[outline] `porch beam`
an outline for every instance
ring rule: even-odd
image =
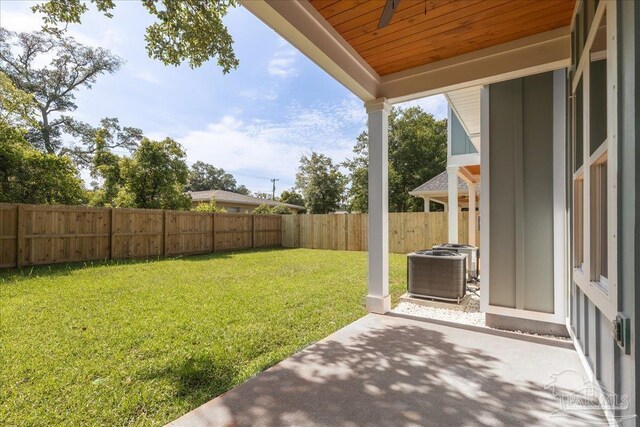
[[[484,85],[563,68],[570,66],[570,27],[564,27],[487,48],[388,75],[382,76],[378,93],[395,103],[402,102],[451,91],[471,86]]]
[[[368,135],[369,139],[368,156],[369,163],[368,172],[368,291],[366,299],[366,307],[369,312],[383,314],[390,310],[391,303],[389,292],[389,255],[388,232],[388,117],[391,110],[391,105],[386,99],[382,98],[364,103],[368,114]]]

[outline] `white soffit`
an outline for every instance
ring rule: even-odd
[[[481,86],[474,86],[466,88],[447,92],[444,94],[448,100],[451,107],[454,110],[468,134],[472,142],[478,151],[480,151],[480,100]]]

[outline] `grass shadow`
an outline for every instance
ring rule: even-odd
[[[161,257],[147,257],[128,259],[98,260],[41,265],[29,266],[17,268],[11,268],[0,270],[0,286],[4,283],[25,280],[34,277],[52,277],[68,275],[76,271],[101,267],[139,265],[167,261],[187,261],[192,262],[231,258],[235,255],[250,253],[279,252],[286,248],[276,247],[265,248],[247,249],[231,251],[225,251],[210,253],[184,255]]]
[[[239,370],[231,361],[217,361],[211,357],[197,356],[184,359],[159,369],[154,369],[138,376],[138,380],[147,381],[153,383],[159,380],[170,383],[175,393],[172,397],[184,403],[190,407],[195,407],[207,401],[213,396],[219,395],[229,390],[239,382],[238,378]]]

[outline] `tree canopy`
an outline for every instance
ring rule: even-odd
[[[191,198],[185,194],[185,190],[188,178],[188,168],[185,162],[185,152],[177,142],[169,138],[159,141],[143,138],[138,147],[131,157],[119,156],[107,151],[99,153],[96,157],[96,162],[93,169],[95,176],[103,180],[103,185],[93,193],[90,204],[100,206],[130,207],[160,209],[189,209],[191,205]]]
[[[105,49],[83,46],[70,37],[59,37],[38,32],[32,33],[15,33],[0,28],[0,68],[17,88],[29,94],[33,97],[38,115],[39,126],[31,127],[26,139],[36,148],[50,154],[74,154],[75,149],[63,146],[62,134],[65,126],[69,123],[70,119],[62,114],[74,111],[78,107],[75,103],[75,93],[81,88],[90,88],[99,75],[113,73],[121,66],[122,60]],[[43,57],[47,65],[39,66]]]
[[[286,206],[279,205],[275,206],[270,206],[265,204],[261,204],[252,211],[252,214],[261,215],[290,215],[295,214],[293,210]]]
[[[299,206],[305,206],[304,200],[302,195],[297,192],[293,187],[292,189],[283,191],[280,196],[279,199],[280,202],[291,204]]]
[[[310,156],[303,156],[300,161],[299,171],[296,176],[296,188],[300,190],[305,201],[305,206],[308,212],[314,214],[324,214],[334,212],[340,208],[347,179],[339,170],[338,165],[335,165],[331,159],[325,155],[313,152]]]
[[[389,212],[404,212],[419,211],[423,209],[423,201],[408,194],[411,190],[445,170],[447,159],[447,120],[436,120],[432,114],[426,112],[418,106],[405,109],[394,108],[389,117]],[[354,150],[355,156],[343,163],[350,170],[351,186],[348,192],[350,210],[363,212],[367,212],[368,188],[368,134],[364,132],[358,137]]]
[[[123,181],[123,187],[118,194],[117,201],[120,206],[130,205],[141,208],[170,209],[189,209],[191,202],[190,198],[184,193],[188,178],[188,170],[185,160],[186,154],[180,145],[169,137],[159,142],[144,138],[131,158],[123,158],[121,166],[121,173]]]
[[[0,119],[0,202],[43,204],[61,204],[72,205],[84,203],[86,195],[74,164],[68,157],[44,153],[38,151],[29,146],[24,137],[23,131]]]
[[[244,185],[238,186],[236,180],[232,174],[228,173],[223,168],[217,168],[210,164],[200,161],[198,161],[191,166],[189,173],[189,182],[187,188],[190,191],[226,190],[248,195],[249,191]]]
[[[141,0],[142,4],[154,19],[153,23],[147,27],[145,37],[147,53],[150,57],[161,61],[165,64],[177,66],[186,61],[191,68],[199,67],[208,60],[215,58],[225,74],[232,69],[236,69],[239,63],[233,50],[233,40],[222,20],[230,8],[236,6],[236,0]],[[33,7],[32,11],[44,14],[44,29],[49,32],[62,33],[66,23],[81,23],[82,17],[89,9],[89,4],[93,4],[106,17],[111,18],[117,3],[113,0],[49,0]]]

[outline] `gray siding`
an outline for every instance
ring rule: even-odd
[[[465,130],[455,112],[456,111],[451,110],[451,154],[455,155],[478,153]]]
[[[490,85],[489,92],[490,233],[490,305],[550,313],[554,311],[553,240],[553,72],[522,78]]]

